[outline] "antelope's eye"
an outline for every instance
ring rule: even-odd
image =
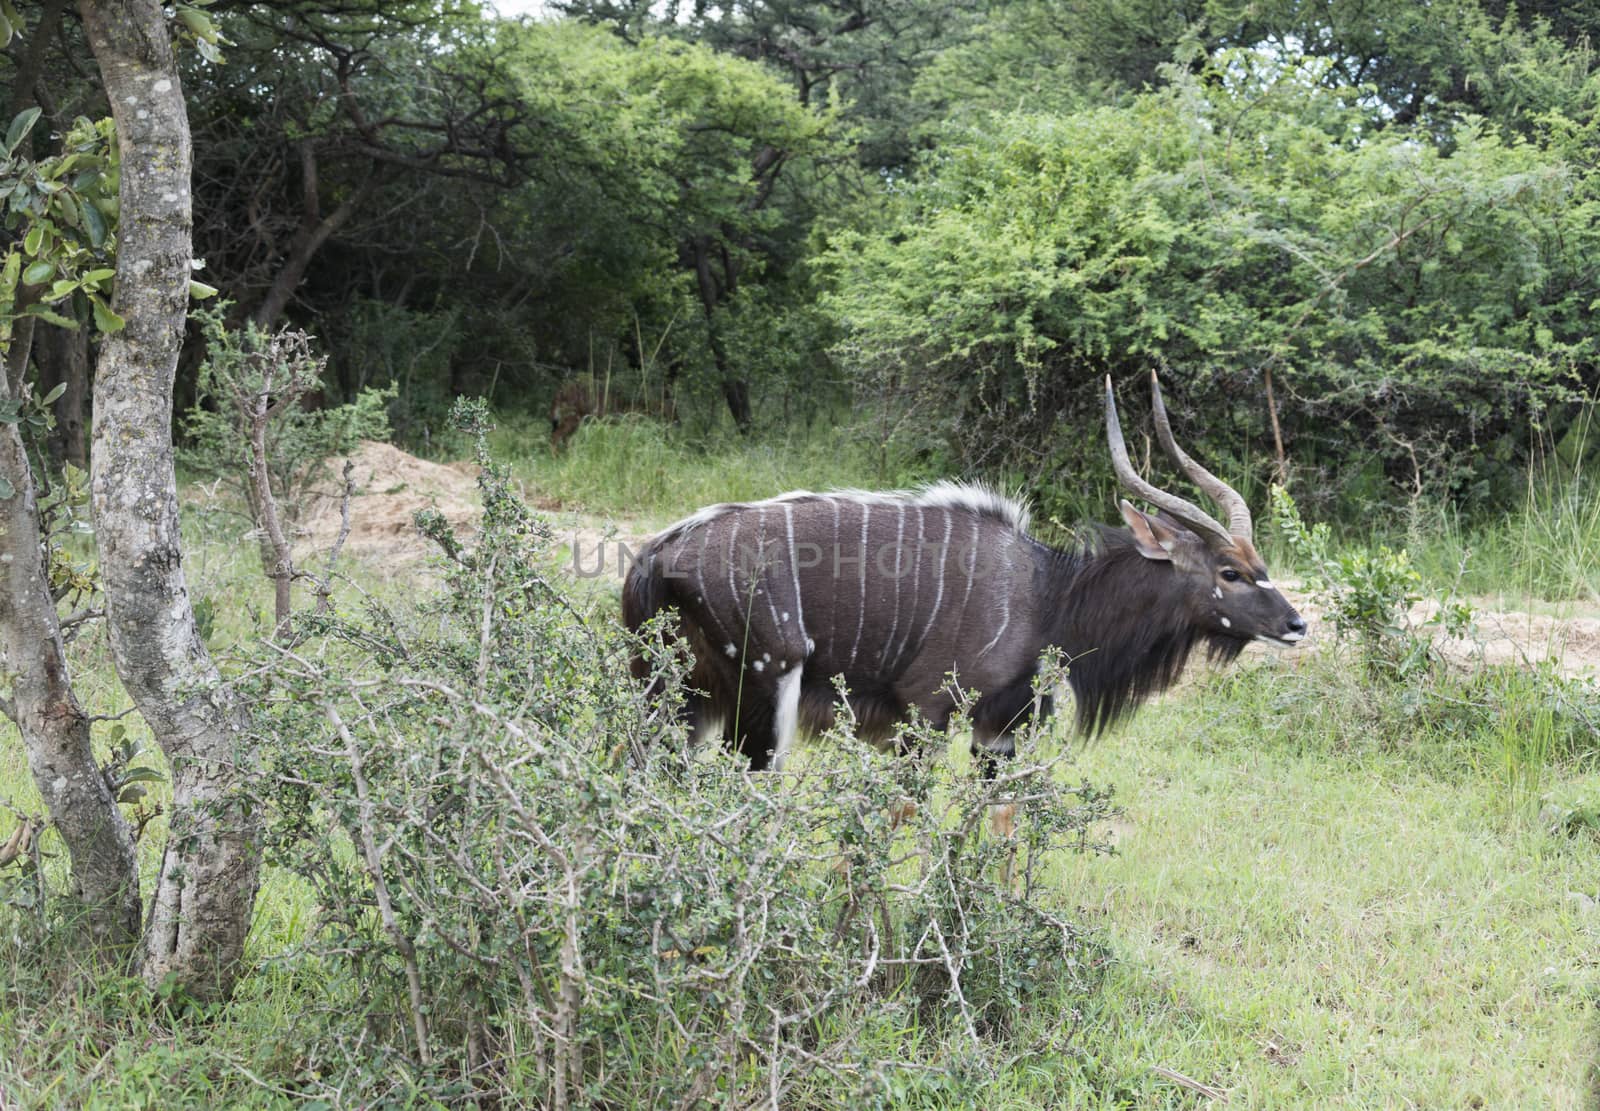
[[[1241,576],[1237,571],[1230,567],[1221,570],[1220,575],[1223,580],[1229,582],[1236,582],[1240,580]]]

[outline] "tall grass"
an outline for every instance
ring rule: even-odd
[[[1590,457],[1597,410],[1591,404],[1558,446],[1536,438],[1533,460],[1525,471],[1522,495],[1508,510],[1465,517],[1451,505],[1437,502],[1416,505],[1410,513],[1407,528],[1416,562],[1430,580],[1445,581],[1463,567],[1462,587],[1475,594],[1600,604],[1600,464]]]
[[[490,441],[498,456],[513,461],[518,473],[544,499],[559,502],[562,508],[651,516],[673,516],[704,504],[764,498],[787,490],[902,486],[932,476],[909,460],[884,453],[877,444],[852,435],[846,414],[837,422],[825,421],[744,437],[729,429],[715,437],[699,439],[648,418],[625,416],[587,421],[559,456],[550,453],[546,430],[536,422],[503,422]]]

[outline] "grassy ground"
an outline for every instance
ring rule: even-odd
[[[1060,905],[1097,929],[1109,959],[1095,996],[1047,998],[1021,1019],[1016,1045],[978,1048],[998,1077],[920,1096],[925,1107],[1181,1107],[1205,1105],[1208,1086],[1242,1107],[1580,1107],[1600,1102],[1600,833],[1582,821],[1551,829],[1550,801],[1582,814],[1600,812],[1594,744],[1566,733],[1537,743],[1544,687],[1503,699],[1503,721],[1441,716],[1440,702],[1473,700],[1475,687],[1375,692],[1349,660],[1330,652],[1297,668],[1282,658],[1190,684],[1143,712],[1130,727],[1083,750],[1072,772],[1118,788],[1117,855],[1060,859],[1051,877]],[[250,945],[257,965],[231,1006],[203,1021],[166,1016],[133,982],[79,971],[69,949],[37,949],[19,886],[7,886],[0,975],[9,987],[0,1010],[0,1105],[31,1107],[291,1106],[304,1069],[296,1033],[338,1019],[351,991],[296,951],[316,911],[302,887],[269,868]],[[526,456],[519,468],[536,493],[565,505],[657,524],[707,502],[761,496],[789,487],[877,484],[877,460],[803,436],[688,458],[656,430],[634,426],[583,440],[562,460]],[[1417,558],[1437,578],[1469,547],[1520,575],[1548,605],[1581,598],[1600,580],[1586,539],[1599,527],[1580,497],[1563,525],[1537,524],[1536,490],[1527,508],[1492,527],[1447,534]],[[253,552],[216,523],[194,522],[188,565],[198,595],[216,600],[212,647],[222,650],[260,632],[267,599]],[[91,634],[74,646],[73,664],[94,713],[126,709],[103,648]],[[0,735],[0,796],[25,809],[37,806],[14,732]],[[1077,1054],[1044,1058],[1027,1053],[1030,1027],[1083,1022]],[[908,1031],[925,1058],[955,1060],[973,1052],[959,1031]],[[158,818],[141,849],[148,870],[163,832]],[[352,1044],[348,1068],[372,1067]]]
[[[1294,713],[1240,714],[1237,703],[1289,697],[1304,677],[1282,670],[1243,681],[1210,683],[1147,714],[1129,732],[1088,749],[1079,765],[1086,776],[1116,784],[1126,814],[1115,859],[1065,861],[1059,879],[1090,921],[1103,924],[1118,960],[1104,992],[1096,1052],[1119,1087],[1138,1092],[1140,1104],[1179,1096],[1151,1067],[1160,1065],[1230,1092],[1235,1104],[1256,1107],[1576,1107],[1592,1101],[1600,1032],[1595,1013],[1600,940],[1595,837],[1551,833],[1538,819],[1534,798],[1489,769],[1440,776],[1397,735],[1353,752]],[[1600,794],[1600,776],[1569,766],[1549,769],[1546,787]]]

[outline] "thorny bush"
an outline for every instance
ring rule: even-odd
[[[318,399],[326,387],[326,357],[316,353],[314,339],[306,332],[286,329],[270,332],[250,322],[237,329],[226,326],[224,305],[193,314],[206,337],[207,353],[196,384],[196,401],[183,418],[185,446],[179,450],[179,461],[195,473],[237,488],[248,509],[252,524],[261,528],[263,518],[250,482],[251,416],[247,403],[259,397],[265,403],[284,402],[267,427],[266,455],[272,491],[289,524],[295,521],[326,470],[326,459],[352,452],[361,440],[388,440],[390,431],[385,410],[394,390],[365,389],[346,405],[302,404],[302,399]],[[324,482],[326,494],[336,491],[338,483]]]
[[[474,1102],[492,1093],[547,1107],[892,1102],[916,1092],[974,1083],[1017,1051],[1068,1046],[1078,1031],[1076,1012],[1021,1028],[1030,998],[1069,999],[1092,986],[1095,953],[1082,932],[1050,910],[1043,875],[1052,850],[1093,848],[1089,826],[1110,812],[1104,793],[1062,783],[1057,761],[1016,764],[993,783],[951,769],[940,737],[918,736],[930,758],[889,759],[841,735],[826,737],[784,774],[748,774],[729,756],[688,746],[672,704],[654,704],[628,676],[629,641],[612,620],[577,609],[547,577],[549,534],[483,450],[484,410],[468,404],[457,414],[479,441],[485,520],[470,546],[436,517],[418,521],[448,553],[443,594],[404,613],[374,601],[302,618],[298,634],[258,676],[273,860],[311,884],[321,913],[309,945],[323,967],[344,971],[351,1003],[305,1023],[307,1095],[384,1102],[411,1088],[448,1103]],[[962,1064],[917,1058],[917,1028],[953,1029],[973,1050]],[[985,815],[995,800],[1022,802],[1025,819],[1014,842],[989,836]],[[645,647],[679,690],[683,671],[658,637]]]

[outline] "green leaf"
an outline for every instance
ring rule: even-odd
[[[30,264],[22,274],[22,282],[27,285],[38,285],[48,280],[54,272],[54,265],[51,261],[42,260]]]
[[[0,49],[8,46],[14,34],[14,30],[13,26],[8,19],[4,16],[3,11],[0,11]]]
[[[87,272],[81,278],[84,287],[97,288],[115,276],[115,269],[105,268],[99,268]]]
[[[40,304],[34,304],[27,309],[24,315],[35,317],[61,328],[73,329],[77,328],[77,321],[51,310]]]
[[[41,109],[36,106],[21,111],[11,122],[6,135],[6,155],[13,154],[41,116]],[[9,22],[0,17],[0,22],[6,22],[5,40],[9,42]]]
[[[183,6],[178,9],[177,15],[179,19],[190,32],[200,41],[214,42],[217,37],[217,31],[209,15],[193,7]]]
[[[198,300],[207,299],[218,294],[218,289],[207,284],[194,280],[189,281],[189,291],[191,298]]]
[[[108,233],[108,228],[104,216],[94,203],[85,203],[82,207],[81,212],[84,229],[89,237],[91,246],[97,249],[103,245]]]
[[[28,231],[24,240],[24,249],[30,255],[37,255],[42,244],[46,226],[42,223],[36,223]]]
[[[42,406],[50,406],[64,394],[66,387],[66,383],[59,383],[59,384],[41,399],[39,403]]]
[[[109,334],[119,331],[125,326],[126,321],[116,313],[98,296],[92,296],[91,300],[96,326],[101,332]]]
[[[52,285],[46,297],[47,301],[54,302],[67,296],[80,287],[77,279],[57,279]]]

